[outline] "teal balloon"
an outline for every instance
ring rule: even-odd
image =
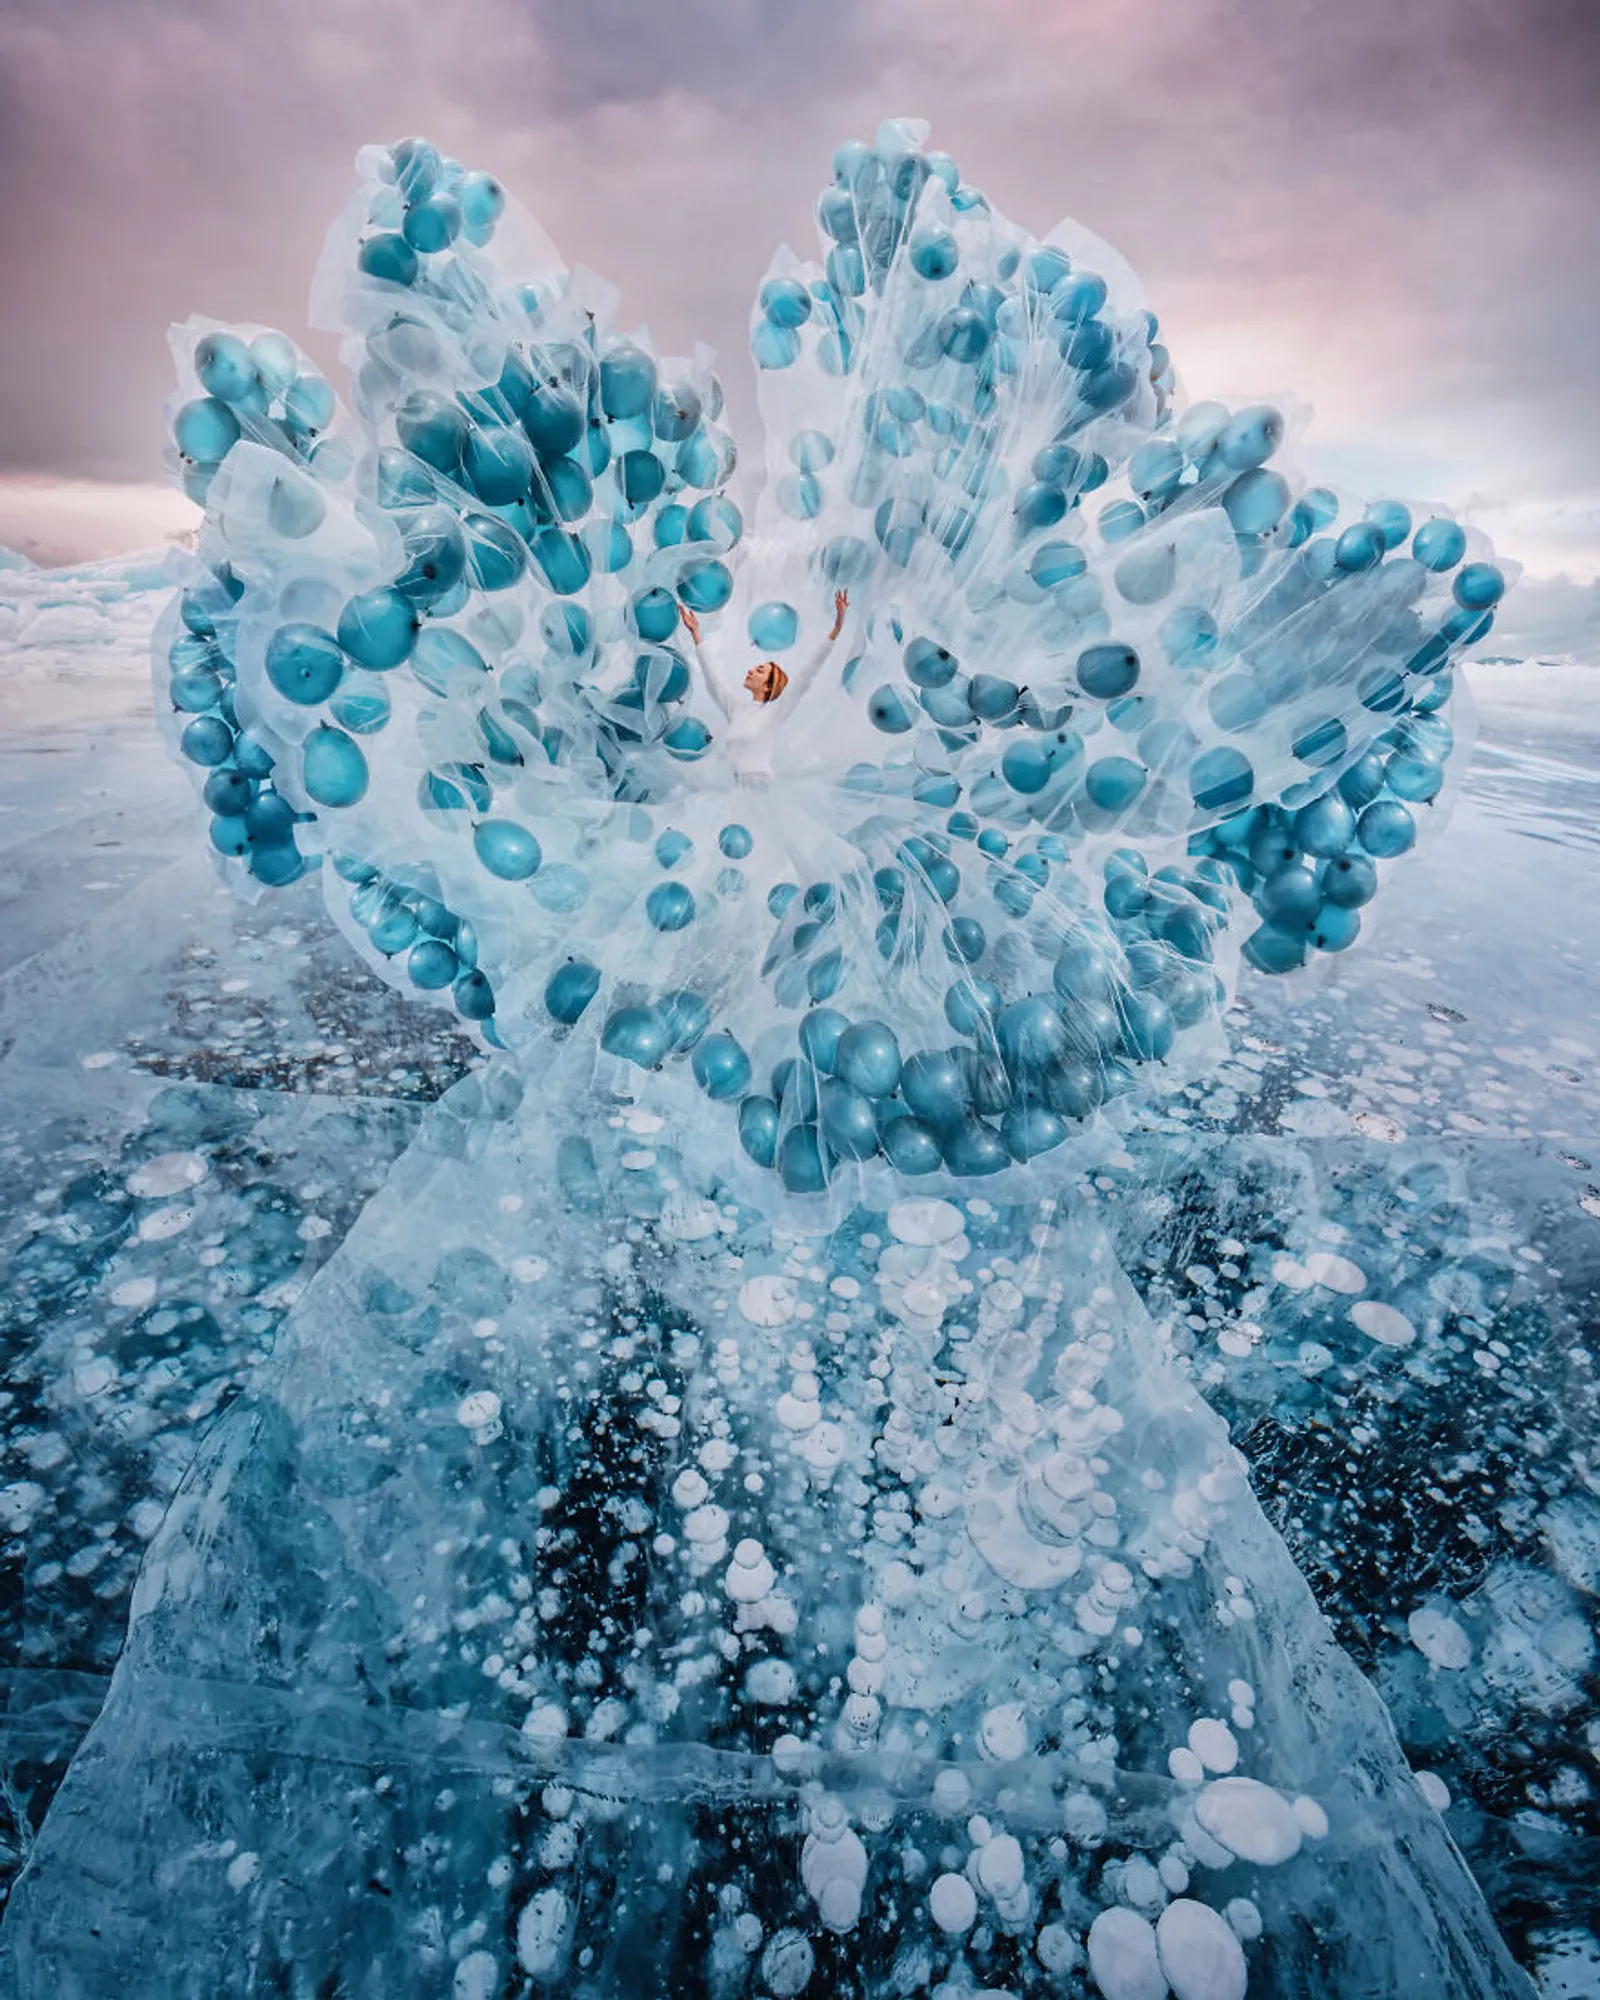
[[[426,254],[436,253],[448,248],[462,230],[463,218],[459,203],[449,194],[434,193],[410,208],[403,221],[402,232],[406,243],[415,251]]]
[[[464,177],[458,196],[463,225],[477,232],[486,232],[492,229],[504,211],[506,197],[500,185],[490,174],[475,172]]]
[[[337,645],[358,665],[373,670],[388,670],[409,659],[417,641],[418,623],[412,602],[391,587],[379,587],[349,599],[340,615],[337,630]]]
[[[474,828],[473,839],[475,851],[480,862],[490,874],[509,882],[526,881],[536,874],[542,863],[542,850],[533,834],[515,822],[506,820],[484,820]]]
[[[769,601],[759,605],[748,615],[747,630],[752,644],[766,652],[778,652],[786,650],[794,644],[798,633],[798,617],[793,607],[783,601]]]
[[[227,403],[208,397],[189,402],[182,407],[174,420],[173,433],[177,448],[184,457],[201,466],[216,466],[241,435],[239,420]]]
[[[302,750],[302,777],[306,792],[317,804],[332,808],[344,808],[358,803],[368,790],[369,774],[366,757],[352,736],[339,729],[322,724],[306,738]]]
[[[745,1097],[739,1106],[738,1129],[740,1142],[746,1154],[760,1167],[771,1168],[776,1160],[780,1121],[778,1104],[771,1098],[761,1094]]]
[[[1465,532],[1456,521],[1436,517],[1417,529],[1412,542],[1412,554],[1428,570],[1435,572],[1447,571],[1460,562],[1466,551],[1467,540]]]
[[[684,929],[694,920],[696,912],[695,898],[686,885],[676,882],[661,883],[648,894],[645,906],[647,920],[656,931],[671,933]]]
[[[597,994],[601,981],[600,970],[586,960],[569,960],[553,973],[547,983],[544,996],[546,1009],[557,1022],[568,1026],[577,1022]]]
[[[727,603],[732,593],[732,576],[726,565],[714,560],[696,565],[685,572],[679,582],[678,593],[683,603],[696,613],[707,613],[719,610]]]
[[[452,986],[462,969],[455,952],[444,941],[434,938],[426,938],[410,949],[407,960],[407,974],[412,984],[424,991],[439,991]]]
[[[752,1073],[750,1059],[738,1041],[731,1034],[719,1033],[699,1041],[691,1056],[691,1068],[697,1084],[714,1101],[728,1101],[741,1097],[747,1089]]]
[[[631,1005],[616,1009],[606,1020],[601,1036],[601,1047],[608,1053],[646,1068],[656,1068],[670,1050],[671,1037],[667,1022],[658,1009],[647,1005]]]
[[[310,623],[293,621],[276,629],[268,643],[265,660],[268,679],[282,697],[300,706],[318,706],[334,692],[343,677],[344,656],[332,636]]]
[[[362,244],[357,257],[358,268],[365,274],[383,282],[401,286],[409,286],[414,283],[420,268],[417,252],[400,233],[382,232],[369,238]]]
[[[194,349],[194,366],[201,385],[209,396],[236,404],[252,399],[264,385],[252,351],[238,336],[224,331],[203,336]]]

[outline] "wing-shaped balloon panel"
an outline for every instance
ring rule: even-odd
[[[1410,847],[1445,789],[1452,657],[1490,623],[1506,574],[1455,521],[1388,501],[1363,509],[1294,475],[1285,452],[1295,413],[1273,405],[1176,407],[1173,368],[1127,266],[1071,224],[1041,242],[1003,219],[903,120],[840,150],[817,209],[821,258],[780,253],[758,293],[750,333],[769,456],[748,540],[710,357],[658,361],[646,336],[615,329],[615,295],[562,260],[499,186],[416,141],[370,150],[316,278],[315,314],[342,332],[354,415],[281,334],[180,328],[173,468],[209,512],[190,587],[161,632],[158,670],[176,744],[196,769],[224,867],[254,892],[320,863],[335,916],[387,978],[446,1004],[529,1065],[614,1061],[644,1072],[674,1128],[818,1198],[990,1177],[1048,1187],[1053,1153],[1080,1159],[1149,1064],[1206,1067],[1239,958],[1276,973],[1353,942],[1384,867]]]

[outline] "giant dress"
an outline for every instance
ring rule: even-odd
[[[333,918],[382,976],[472,1026],[484,1048],[299,1306],[253,1389],[217,1422],[149,1554],[110,1699],[53,1805],[0,1937],[0,1968],[23,1995],[194,1995],[1101,1994],[1108,2000],[1525,1992],[1464,1865],[1250,1490],[1239,1455],[1119,1267],[1097,1212],[1149,1079],[1213,1066],[1239,961],[1277,975],[1355,943],[1365,907],[1446,794],[1454,656],[1487,629],[1506,574],[1454,519],[1296,484],[1278,407],[1179,406],[1171,363],[1120,259],[1071,225],[1041,243],[1001,219],[910,122],[841,149],[817,209],[825,260],[775,259],[751,321],[768,463],[748,534],[710,358],[662,361],[614,327],[614,295],[560,259],[497,184],[418,141],[369,150],[316,278],[314,316],[343,335],[350,408],[279,332],[182,327],[172,462],[207,521],[156,648],[159,706],[203,797],[219,868],[248,896],[319,873]]]

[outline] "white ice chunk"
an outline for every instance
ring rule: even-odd
[[[1301,1846],[1302,1830],[1289,1802],[1272,1788],[1253,1778],[1232,1776],[1217,1779],[1206,1785],[1195,1802],[1195,1813],[1201,1827],[1232,1854],[1260,1865],[1276,1865],[1291,1859]]]
[[[1105,2000],[1165,2000],[1170,1988],[1159,1958],[1156,1929],[1147,1921],[1128,1909],[1117,1907],[1100,1912],[1090,1927],[1087,1943],[1090,1971]]]
[[[1181,1898],[1170,1903],[1157,1922],[1156,1933],[1160,1965],[1178,2000],[1243,2000],[1247,1985],[1247,1964],[1238,1938],[1221,1914],[1196,1900]]]
[[[1397,1309],[1377,1300],[1360,1300],[1350,1308],[1349,1317],[1358,1330],[1377,1343],[1398,1348],[1411,1344],[1416,1339],[1416,1329],[1412,1321]]]

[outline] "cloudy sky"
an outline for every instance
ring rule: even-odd
[[[196,311],[303,331],[309,273],[361,142],[419,132],[512,185],[567,254],[621,285],[624,316],[679,353],[704,338],[722,353],[736,420],[754,408],[743,345],[748,299],[778,239],[811,246],[810,206],[840,138],[871,135],[882,115],[918,115],[1001,209],[1041,234],[1065,213],[1114,242],[1140,272],[1190,395],[1293,392],[1317,412],[1300,459],[1318,477],[1462,506],[1535,574],[1600,575],[1600,373],[1594,362],[1600,282],[1600,7],[1596,0],[435,0],[0,0],[0,269],[0,541],[58,558],[154,541],[185,523],[185,504],[158,491],[167,323]]]

